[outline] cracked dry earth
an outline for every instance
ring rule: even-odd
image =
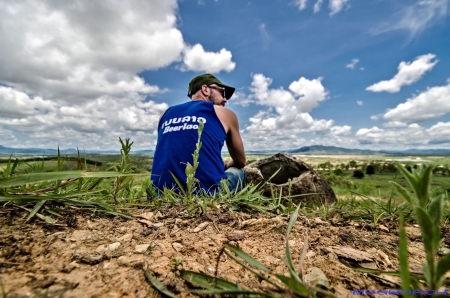
[[[208,209],[207,215],[191,219],[175,207],[157,212],[139,209],[136,219],[131,220],[77,211],[59,220],[57,225],[46,224],[37,219],[30,223],[24,223],[27,213],[14,209],[0,209],[0,297],[162,297],[145,278],[143,268],[147,268],[154,276],[179,297],[196,297],[188,291],[194,287],[182,280],[177,269],[190,270],[214,275],[217,266],[218,276],[240,284],[244,287],[256,289],[263,284],[224,254],[218,259],[220,249],[212,239],[221,244],[229,242],[239,247],[275,272],[289,275],[284,260],[285,238],[289,217],[270,217],[236,212],[232,213],[223,206],[216,210]],[[299,216],[289,239],[295,266],[298,266],[306,233],[308,233],[308,249],[303,265],[304,279],[314,280],[314,272],[324,273],[321,278],[329,284],[328,289],[338,297],[355,297],[351,290],[358,289],[400,289],[398,278],[390,276],[377,276],[353,270],[350,265],[396,272],[398,265],[398,232],[396,222],[386,222],[374,227],[360,222],[325,222],[318,218],[312,219]],[[420,271],[424,256],[419,228],[412,225],[407,227],[411,271]],[[174,259],[181,260],[179,265],[174,264]]]

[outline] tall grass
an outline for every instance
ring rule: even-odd
[[[82,159],[79,153],[77,161],[79,170],[75,171],[62,171],[62,166],[67,159],[60,156],[59,149],[55,167],[49,172],[44,172],[44,160],[29,173],[25,174],[15,173],[20,160],[16,158],[14,160],[10,157],[4,169],[0,181],[0,202],[5,206],[17,206],[30,212],[26,220],[30,220],[35,216],[51,223],[56,221],[50,216],[59,216],[66,206],[72,206],[83,207],[95,211],[130,217],[122,212],[120,204],[128,201],[129,195],[136,192],[132,187],[134,174],[130,172],[131,165],[128,161],[129,154],[132,143],[127,138],[124,143],[120,138],[121,147],[121,161],[113,166],[106,172],[87,171],[86,157]],[[144,189],[139,192],[144,195]],[[42,212],[48,213],[45,217]],[[113,178],[112,182],[109,178]]]

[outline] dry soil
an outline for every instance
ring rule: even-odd
[[[196,297],[188,291],[193,287],[178,276],[180,268],[219,276],[248,288],[257,289],[267,286],[226,256],[219,256],[220,248],[213,240],[222,245],[226,243],[234,244],[277,273],[289,275],[284,261],[285,237],[289,217],[285,216],[265,216],[260,214],[232,213],[222,205],[217,210],[209,209],[207,214],[191,219],[179,208],[175,207],[160,211],[138,210],[135,219],[130,220],[74,210],[72,214],[59,219],[57,224],[47,224],[38,219],[25,223],[27,213],[15,208],[0,208],[0,297],[162,297],[145,278],[143,267],[147,269],[170,290],[180,297]],[[363,267],[388,271],[398,271],[398,227],[395,221],[382,222],[377,225],[360,222],[324,221],[318,218],[307,218],[300,216],[295,225],[289,239],[294,261],[297,268],[306,237],[308,237],[307,253],[302,268],[303,275],[313,272],[323,272],[330,291],[338,297],[356,297],[352,290],[371,289],[400,289],[398,278],[385,275],[375,275],[356,271],[350,267]],[[420,272],[424,259],[424,255],[419,227],[410,224],[407,228],[411,272]],[[448,247],[450,243],[444,241],[443,245]]]

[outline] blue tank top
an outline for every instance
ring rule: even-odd
[[[185,169],[188,162],[193,166],[193,156],[198,138],[198,126],[200,121],[203,121],[204,125],[203,131],[201,137],[202,146],[199,152],[199,164],[195,176],[199,181],[200,187],[206,190],[210,193],[214,192],[220,184],[220,179],[226,179],[226,175],[224,171],[224,163],[221,156],[221,151],[226,137],[226,133],[221,123],[216,114],[213,103],[202,101],[193,101],[171,107],[164,113],[159,122],[158,127],[158,137],[150,179],[154,185],[159,189],[167,188],[172,189],[173,187],[178,188],[171,174],[172,172],[186,190],[186,178]]]

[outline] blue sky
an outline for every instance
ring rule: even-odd
[[[131,137],[134,149],[155,149],[158,117],[169,106],[187,101],[187,84],[194,76],[206,72],[212,72],[225,83],[235,86],[238,90],[226,106],[238,115],[245,148],[249,150],[260,149],[282,150],[311,145],[330,145],[351,148],[384,149],[431,148],[450,148],[450,35],[449,0],[344,0],[240,1],[209,0],[161,1],[156,0],[55,2],[51,1],[0,1],[0,131],[1,145],[11,147],[110,149],[119,148],[118,138]]]

